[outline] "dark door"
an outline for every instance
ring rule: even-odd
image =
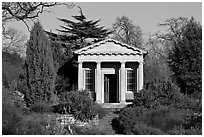
[[[119,102],[117,100],[117,75],[115,74],[105,74],[104,77],[104,102],[107,103],[115,103]]]

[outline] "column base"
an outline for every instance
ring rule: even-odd
[[[98,100],[95,102],[101,104],[103,102],[100,100]]]
[[[126,101],[120,101],[120,104],[126,104]]]

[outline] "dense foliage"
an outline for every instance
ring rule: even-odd
[[[196,98],[201,98],[202,70],[202,26],[198,23],[192,18],[191,18],[186,25],[185,25],[181,34],[181,38],[177,41],[170,52],[168,58],[170,67],[173,72],[173,75],[177,83],[180,87],[182,92],[186,94],[193,94]]]
[[[48,38],[45,34],[43,29],[39,22],[36,22],[31,32],[30,38],[27,45],[26,58],[25,65],[25,69],[26,83],[27,89],[24,93],[28,104],[32,104],[36,102],[42,101],[51,102],[50,98],[53,96],[55,88],[55,73],[52,54],[50,42]]]
[[[16,88],[16,84],[17,82],[18,76],[23,73],[23,61],[18,54],[14,53],[2,52],[2,82],[3,86],[5,86],[7,88]]]
[[[105,114],[106,113],[104,109],[102,108],[91,99],[89,92],[85,91],[72,91],[65,93],[61,96],[61,100],[59,104],[60,105],[55,106],[55,107],[54,111],[58,113],[65,113],[73,114],[75,118],[80,120],[83,121],[87,121],[92,119],[98,114],[101,119]]]
[[[181,94],[177,87],[173,84],[169,82],[163,82],[156,86],[152,86],[147,89],[140,91],[140,93],[135,93],[135,98],[132,104],[122,109],[119,113],[119,117],[112,121],[116,124],[113,124],[115,129],[118,133],[125,134],[148,134],[146,135],[153,134],[201,134],[202,124],[201,126],[202,120],[202,115],[201,117],[202,108],[201,103],[194,99],[187,98],[187,97]]]

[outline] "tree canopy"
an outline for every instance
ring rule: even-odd
[[[107,29],[98,25],[98,24],[100,20],[95,20],[97,21],[91,20],[87,20],[87,19],[83,13],[81,8],[79,6],[80,10],[80,15],[71,16],[77,21],[73,21],[69,19],[65,19],[57,18],[61,21],[66,25],[60,25],[61,29],[56,29],[58,30],[60,34],[55,34],[50,32],[46,32],[53,38],[51,39],[56,39],[61,41],[63,44],[63,42],[72,43],[69,45],[73,45],[72,49],[78,49],[82,47],[87,46],[87,41],[85,41],[89,38],[92,38],[97,40],[101,40],[107,37],[107,36],[112,32]]]
[[[133,24],[132,19],[131,21],[128,17],[124,16],[121,16],[123,17],[117,17],[114,24],[113,25],[112,30],[113,28],[113,38],[120,41],[125,43],[131,45],[138,47],[141,47],[142,43],[142,31],[140,27],[136,25]]]
[[[197,97],[197,95],[201,95],[202,73],[202,26],[192,18],[191,18],[183,28],[182,26],[182,30],[180,38],[177,41],[173,46],[170,52],[168,57],[169,61],[169,65],[171,69],[173,72],[173,76],[180,87],[182,92],[186,94],[190,94],[194,93]]]

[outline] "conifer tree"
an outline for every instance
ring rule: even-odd
[[[26,80],[28,88],[28,91],[26,91],[26,98],[29,104],[32,104],[38,101],[44,101],[49,102],[51,97],[53,96],[53,94],[55,87],[55,72],[54,68],[53,59],[50,42],[48,38],[45,34],[43,29],[39,22],[35,23],[30,35],[30,38],[27,45],[26,58],[25,66],[26,72]]]
[[[85,41],[88,38],[93,38],[97,39],[97,41],[103,40],[105,38],[110,34],[112,33],[112,32],[105,28],[98,25],[98,24],[100,20],[92,21],[94,20],[87,20],[80,7],[80,15],[71,16],[77,21],[73,21],[68,19],[65,19],[57,18],[61,21],[66,25],[60,25],[61,29],[56,29],[58,30],[60,34],[55,34],[50,32],[46,32],[51,36],[52,40],[54,37],[55,41],[57,39],[63,43],[63,42],[70,46],[71,45],[73,50],[76,49],[78,49],[88,45]],[[68,44],[69,42],[70,44]]]

